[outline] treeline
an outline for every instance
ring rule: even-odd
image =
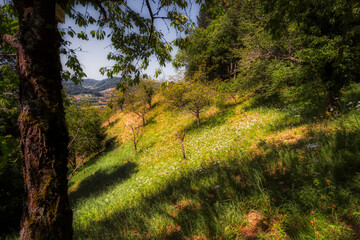
[[[177,41],[182,50],[177,55],[174,63],[175,67],[186,66],[185,79],[200,82],[208,82],[219,81],[229,84],[222,87],[226,92],[255,92],[267,96],[275,96],[284,101],[296,102],[304,111],[314,107],[323,112],[336,110],[336,103],[344,87],[360,80],[360,2],[353,0],[309,1],[259,0],[251,1],[245,0],[214,0],[203,3],[198,20],[198,27],[185,39]]]

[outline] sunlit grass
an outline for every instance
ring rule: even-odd
[[[322,116],[305,120],[291,107],[265,106],[252,107],[250,99],[241,104],[222,110],[210,106],[202,115],[202,126],[197,129],[194,118],[189,113],[169,110],[161,102],[150,112],[148,125],[144,127],[145,133],[139,144],[139,153],[135,156],[124,125],[133,115],[123,112],[117,114],[110,120],[116,123],[108,129],[109,137],[117,137],[120,146],[85,163],[85,173],[80,171],[69,183],[74,219],[75,238],[80,239],[197,239],[205,238],[216,239],[256,238],[261,239],[353,239],[360,222],[359,194],[360,182],[359,151],[357,147],[360,142],[359,129],[356,124],[360,116],[355,109],[337,119],[325,120]],[[176,131],[181,131],[184,126],[186,132],[185,141],[186,160],[182,159],[180,142],[176,137]]]

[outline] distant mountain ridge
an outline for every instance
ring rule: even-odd
[[[77,85],[70,81],[63,81],[62,83],[67,94],[75,95],[86,94],[92,94],[96,96],[100,96],[103,95],[99,92],[106,90],[110,88],[115,88],[117,85],[121,80],[121,78],[116,77],[114,78],[109,78],[101,80],[90,79],[84,79],[81,83]]]

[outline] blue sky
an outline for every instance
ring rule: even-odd
[[[96,26],[90,26],[85,29],[82,29],[76,26],[73,20],[66,17],[65,24],[59,24],[59,28],[66,28],[71,25],[75,31],[79,31],[84,30],[90,36],[88,41],[81,40],[76,38],[72,38],[66,35],[65,40],[68,40],[72,42],[71,48],[77,48],[79,47],[83,50],[76,53],[83,67],[84,71],[87,75],[87,78],[91,78],[100,80],[108,77],[102,75],[99,71],[100,68],[106,66],[111,66],[113,63],[107,60],[107,55],[112,49],[111,45],[111,41],[107,39],[101,41],[91,38],[90,31],[96,29]],[[170,42],[177,37],[177,33],[169,27],[170,31],[166,25],[161,19],[156,22],[156,27],[162,31],[165,36],[166,40]],[[163,74],[157,78],[160,80],[176,74],[176,70],[173,68],[170,62],[166,66],[162,68]],[[192,21],[196,22],[196,17],[199,11],[199,6],[194,4],[186,10]],[[146,71],[145,71],[148,75],[153,76],[159,65],[154,57]],[[65,56],[61,56],[61,60],[63,64],[66,62]],[[177,47],[172,52],[173,58],[177,52]],[[143,1],[133,1],[134,6],[138,3]]]

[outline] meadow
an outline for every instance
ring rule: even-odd
[[[295,104],[287,104],[250,94],[244,97],[236,104],[230,101],[221,108],[214,106],[207,107],[201,115],[201,128],[196,128],[196,119],[189,113],[183,110],[173,110],[157,95],[153,109],[147,115],[147,124],[143,129],[143,135],[139,142],[138,153],[134,154],[130,133],[127,125],[141,122],[138,116],[126,111],[116,111],[104,125],[108,139],[115,139],[114,144],[86,161],[84,168],[79,170],[69,182],[69,196],[74,216],[74,239],[356,239],[360,238],[360,113],[360,97],[350,90],[339,100],[342,107],[336,114],[326,115],[315,110],[310,114],[305,112]],[[185,128],[184,142],[186,159],[182,158],[180,141],[175,134]]]

